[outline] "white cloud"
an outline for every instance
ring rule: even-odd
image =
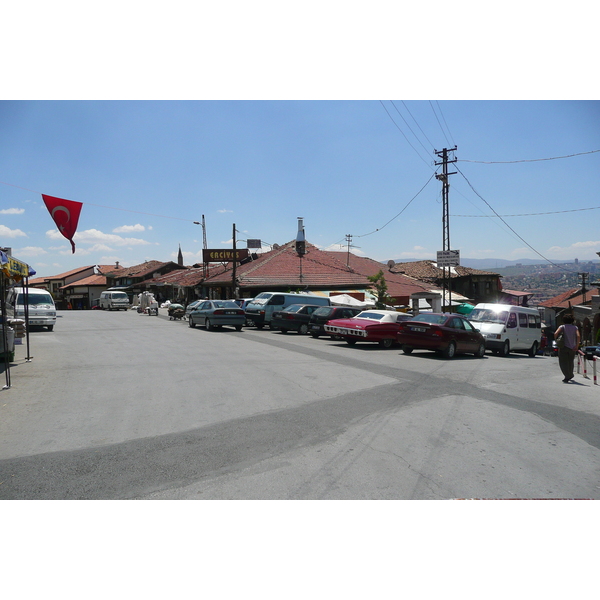
[[[47,251],[40,247],[28,246],[30,247],[24,247],[19,249],[15,251],[15,255],[26,257],[38,256],[40,255],[47,254]]]
[[[232,210],[224,209],[220,209],[216,212],[223,213],[233,213],[233,211]]]
[[[140,224],[135,224],[137,225],[126,225],[118,227],[114,229],[113,228],[113,233],[122,233],[141,232],[145,231],[145,227],[144,226]]]
[[[0,237],[12,238],[21,237],[28,237],[22,230],[18,229],[11,229],[3,225],[0,225]]]
[[[25,211],[25,209],[19,208],[11,208],[7,209],[4,209],[0,210],[0,214],[23,214]]]
[[[109,244],[117,246],[128,246],[149,245],[151,242],[137,238],[126,238],[113,234],[107,234],[95,229],[90,229],[75,233],[74,240],[75,244]],[[46,231],[46,236],[53,240],[59,240],[64,239],[61,233],[56,229]]]

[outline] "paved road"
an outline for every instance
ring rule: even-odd
[[[32,362],[24,362],[25,346],[17,347],[16,364],[12,370],[12,388],[0,393],[0,499],[435,499],[474,498],[600,498],[600,388],[581,376],[565,386],[555,358],[516,356],[459,357],[448,361],[418,350],[409,356],[367,344],[352,346],[330,340],[251,329],[209,332],[166,317],[150,317],[133,312],[63,311],[54,332],[32,332]]]

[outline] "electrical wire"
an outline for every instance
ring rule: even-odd
[[[396,106],[393,101],[390,101],[392,105],[396,110],[407,126],[411,132],[415,137],[417,140],[421,145],[426,152],[429,152],[427,148],[424,145],[419,138],[414,132],[404,117],[400,112]]]
[[[382,106],[388,115],[388,116],[400,132],[403,135],[407,142],[411,147],[417,154],[426,165],[435,172],[435,170],[430,163],[429,163],[422,157],[418,151],[412,144],[402,130],[394,120],[382,101],[380,100]]]
[[[510,217],[533,216],[540,216],[554,214],[558,214],[576,212],[600,209],[600,207],[592,207],[588,208],[574,209],[569,210],[534,213],[529,213],[517,214],[503,215],[500,217]],[[499,215],[450,215],[453,217],[465,217],[480,218],[484,217],[491,218],[496,218],[501,216]]]
[[[448,139],[439,119],[431,101],[429,101],[429,103],[435,116],[439,126],[448,144],[448,145],[452,145]]]
[[[452,145],[457,146],[454,142],[453,137],[450,131],[445,118],[443,112],[439,103],[439,101],[436,101],[436,104],[441,115],[449,135],[451,139]]]
[[[429,143],[432,149],[435,150],[435,145],[431,142],[410,111],[408,107],[404,101],[402,101],[402,103],[405,108],[417,125],[417,126]]]
[[[484,164],[510,164],[530,162],[536,162],[562,159],[574,157],[583,155],[592,154],[600,152],[600,148],[599,150],[595,150],[562,156],[545,158],[537,159],[519,160],[509,161],[482,161],[462,159],[457,159],[461,162],[466,162]]]
[[[546,257],[537,250],[532,246],[513,229],[494,209],[485,198],[484,198],[478,193],[470,182],[467,178],[458,167],[454,166],[471,188],[476,195],[481,199],[504,224],[511,231],[524,243],[534,252],[547,262],[558,268],[570,273],[574,272],[573,270],[564,268],[564,267],[552,261]]]

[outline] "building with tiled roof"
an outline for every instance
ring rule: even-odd
[[[69,285],[95,275],[106,269],[115,269],[115,265],[89,265],[71,270],[67,272],[52,276],[38,279],[43,279],[44,283],[43,286],[37,284],[33,287],[43,287],[51,293],[58,309],[67,309],[67,301],[65,297],[64,290]],[[31,279],[29,284],[32,285]]]
[[[562,323],[562,316],[567,313],[573,314],[576,323],[580,329],[582,340],[587,344],[600,343],[600,287],[583,290],[579,288],[572,288],[540,304],[543,313],[542,318],[546,325],[554,329]]]
[[[237,294],[241,297],[253,297],[262,291],[329,291],[344,292],[348,290],[357,290],[364,293],[370,288],[370,284],[364,275],[347,266],[329,253],[320,250],[310,243],[306,242],[306,253],[301,257],[296,253],[294,240],[263,254],[253,255],[250,261],[237,265],[235,275]],[[233,267],[229,263],[226,270],[206,279],[204,284],[210,291],[212,297],[231,297],[233,286]]]
[[[452,288],[452,292],[456,292],[476,303],[485,302],[497,302],[502,289],[501,282],[501,276],[497,273],[460,266],[446,268],[446,277],[449,276]],[[396,263],[392,269],[393,272],[407,275],[421,281],[429,283],[438,287],[442,287],[444,279],[444,269],[438,267],[436,262],[432,260],[424,260],[412,262]]]
[[[96,274],[76,281],[61,287],[60,291],[66,304],[68,309],[69,305],[72,309],[89,309],[100,296],[101,292],[108,288],[106,276]]]
[[[174,270],[186,268],[172,261],[163,262],[152,260],[131,267],[106,270],[102,270],[102,274],[106,276],[108,287],[127,287],[134,294],[139,293],[141,289],[138,284],[150,278],[161,276]]]

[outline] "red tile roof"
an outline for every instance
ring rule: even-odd
[[[396,263],[392,271],[402,273],[418,279],[432,281],[443,278],[443,269],[437,266],[436,262],[432,260],[424,260],[411,262]],[[455,266],[450,271],[450,278],[462,277],[472,275],[484,275],[501,277],[498,273],[480,270],[462,266]],[[448,268],[445,273],[448,277]]]
[[[177,268],[181,268],[178,264],[171,261],[164,262],[153,260],[134,266],[125,268],[121,267],[117,269],[113,266],[108,270],[102,270],[103,274],[110,278],[115,278],[130,277],[135,278],[144,277],[150,275],[164,266],[172,264]]]
[[[320,250],[315,246],[306,242],[306,253],[301,260],[295,250],[295,242],[291,241],[280,247],[260,255],[254,260],[236,267],[236,277],[241,288],[246,287],[262,287],[266,289],[279,287],[302,288],[308,287],[314,289],[322,288],[351,287],[364,287],[368,283],[363,275],[358,273],[327,253]],[[206,280],[206,284],[216,286],[230,283],[232,275],[230,266],[227,271],[213,276]]]
[[[547,308],[569,308],[569,306],[574,306],[585,302],[581,288],[574,288],[563,293],[540,304],[539,306]],[[596,290],[592,289],[588,289],[585,296],[585,301],[590,302],[592,297],[590,296],[600,294],[600,288]]]
[[[91,275],[91,276],[81,279],[64,286],[62,286],[58,289],[64,290],[72,287],[81,286],[98,286],[107,285],[107,280],[105,276],[99,275]]]

